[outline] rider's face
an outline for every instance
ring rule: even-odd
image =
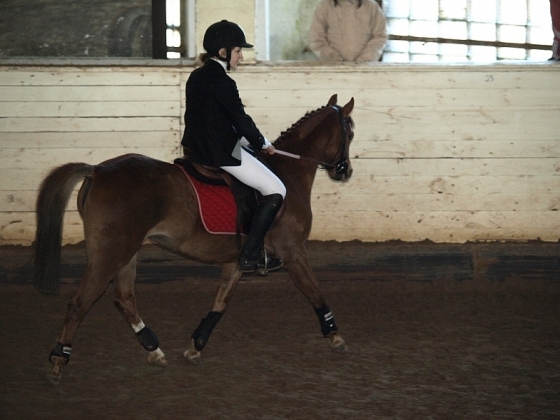
[[[234,47],[231,51],[231,56],[229,64],[231,69],[235,70],[240,62],[242,61],[244,57],[243,58],[242,48],[240,47]],[[226,56],[226,49],[222,48],[219,53],[220,53],[221,57],[225,58]]]
[[[243,58],[242,48],[240,47],[236,47],[232,49],[230,62],[230,66],[232,69],[236,69],[240,61],[241,62],[242,61],[244,57]]]

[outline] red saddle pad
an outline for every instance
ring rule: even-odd
[[[189,175],[181,165],[177,165],[185,174],[194,188],[198,202],[200,214],[203,224],[208,232],[214,234],[236,234],[237,208],[233,194],[229,187],[212,185],[204,183]]]

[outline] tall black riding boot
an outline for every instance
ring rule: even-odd
[[[251,273],[257,270],[264,272],[277,270],[282,267],[282,261],[268,256],[263,253],[264,238],[275,218],[283,202],[283,197],[279,194],[271,194],[262,198],[255,212],[252,223],[251,228],[238,261],[239,271],[246,273]]]

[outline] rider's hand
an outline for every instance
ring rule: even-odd
[[[262,150],[263,153],[269,154],[271,155],[275,153],[275,147],[273,145],[269,145],[267,148],[263,149]]]

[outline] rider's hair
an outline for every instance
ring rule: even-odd
[[[200,66],[206,63],[212,56],[212,55],[206,52],[204,52],[199,54],[195,62],[196,67],[197,66]]]

